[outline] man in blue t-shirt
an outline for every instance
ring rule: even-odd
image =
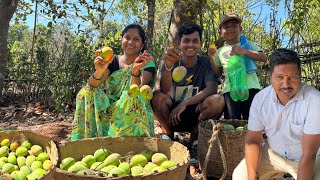
[[[153,110],[156,118],[159,122],[162,128],[166,130],[167,135],[171,138],[173,138],[175,132],[191,132],[191,139],[192,141],[197,139],[198,131],[197,125],[201,120],[205,120],[211,118],[219,118],[223,112],[224,104],[223,96],[217,94],[217,90],[219,79],[215,76],[210,64],[210,60],[208,56],[203,56],[197,55],[200,49],[202,44],[201,40],[202,32],[199,25],[192,23],[184,23],[179,29],[179,37],[180,41],[179,48],[171,47],[167,48],[164,59],[163,66],[161,70],[160,89],[154,92],[154,97],[152,101]],[[175,82],[172,77],[173,70],[178,66],[182,66],[186,68],[186,74],[182,80],[178,82]]]

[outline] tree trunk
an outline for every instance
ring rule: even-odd
[[[147,48],[148,52],[153,52],[153,35],[154,29],[155,13],[155,0],[147,0],[148,12],[148,24],[146,36],[147,36]]]
[[[186,22],[191,22],[198,23],[196,22],[198,15],[202,17],[202,11],[206,1],[204,0],[197,0],[199,1],[191,0],[174,0],[174,4],[170,20],[168,35],[167,46],[171,44],[173,44],[177,47],[179,44],[179,37],[178,32],[180,25],[181,25]],[[163,63],[163,61],[161,61],[158,69],[157,75],[157,79],[156,88],[159,88],[159,82],[160,70]],[[165,55],[163,54],[162,58]]]
[[[2,99],[2,93],[4,85],[4,73],[6,68],[6,64],[8,57],[9,50],[7,44],[9,25],[9,23],[13,15],[17,8],[18,2],[20,0],[0,0],[0,49],[0,102]]]

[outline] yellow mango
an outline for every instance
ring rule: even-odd
[[[175,82],[179,82],[185,77],[187,73],[187,69],[183,66],[178,66],[180,67],[177,67],[173,70],[172,75],[172,77]]]

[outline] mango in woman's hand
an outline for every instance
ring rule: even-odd
[[[139,93],[139,86],[137,84],[133,84],[129,87],[128,94],[130,97],[136,97]]]
[[[147,85],[143,85],[140,89],[140,93],[141,97],[148,101],[150,101],[153,97],[153,93],[151,87]]]
[[[113,52],[112,48],[108,47],[103,47],[101,51],[101,55],[100,56],[106,60],[104,61],[110,61],[113,56]]]

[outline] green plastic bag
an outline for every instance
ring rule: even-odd
[[[229,57],[228,66],[228,74],[230,85],[230,94],[231,98],[235,101],[244,101],[248,99],[249,97],[249,91],[247,85],[247,77],[246,73],[245,60],[243,56],[235,54]]]

